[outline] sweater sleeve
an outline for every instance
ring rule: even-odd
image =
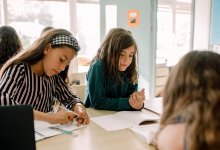
[[[23,82],[24,80],[24,66],[22,65],[16,65],[9,67],[5,72],[0,80],[0,105],[13,105],[20,104],[14,100],[19,87]]]
[[[106,87],[105,83],[106,83],[105,79],[106,80],[105,76],[101,62],[97,62],[91,66],[87,75],[87,97],[85,103],[86,104],[90,103],[90,106],[96,108],[94,109],[112,110],[116,111],[127,110],[134,110],[130,105],[128,99],[129,101],[129,97],[120,97],[113,98],[106,96],[105,92],[107,87]],[[85,106],[88,107],[88,105]]]
[[[130,83],[129,82],[128,87],[127,95],[131,95],[133,93],[137,91],[138,85],[139,84],[134,84]]]
[[[71,110],[75,105],[77,103],[82,103],[80,99],[81,98],[79,98],[75,95],[73,93],[68,85],[58,76],[57,77],[57,82],[58,80],[56,87],[55,97],[63,104],[69,109]]]

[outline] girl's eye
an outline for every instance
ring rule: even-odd
[[[61,57],[60,60],[60,62],[63,62],[64,61]]]
[[[129,55],[129,57],[133,57],[133,55]]]

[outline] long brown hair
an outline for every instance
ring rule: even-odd
[[[183,57],[177,65],[172,70],[165,87],[163,96],[164,102],[163,106],[164,110],[161,120],[161,127],[165,126],[170,123],[175,122],[174,120],[179,117],[182,117],[187,126],[186,135],[186,141],[187,149],[199,150],[202,149],[220,149],[220,55],[216,53],[209,51],[191,51]]]
[[[21,62],[25,62],[31,65],[35,64],[44,57],[44,51],[46,47],[50,44],[53,38],[59,35],[63,35],[72,36],[72,34],[68,31],[64,29],[52,29],[42,34],[28,49],[22,51],[16,55],[8,61],[6,63],[2,68],[0,71],[0,78],[1,78],[6,69],[13,65],[17,64]],[[64,71],[63,71],[59,74],[63,79],[63,80],[67,82],[68,81],[67,74],[68,70],[68,66],[67,66]],[[77,49],[69,45],[64,44],[60,44],[58,45],[51,45],[52,48],[61,47],[66,46],[71,48],[77,53],[79,49]]]
[[[129,81],[133,83],[137,83],[138,78],[137,63],[137,51],[138,53],[137,45],[134,38],[132,36],[131,32],[122,28],[112,28],[108,33],[106,37],[100,47],[96,55],[93,60],[100,59],[105,65],[105,71],[107,75],[111,78],[116,80],[119,83],[121,83],[120,74],[118,66],[120,54],[122,50],[134,45],[135,49],[135,53],[133,57],[132,61],[130,65],[124,72],[124,74],[128,77]]]

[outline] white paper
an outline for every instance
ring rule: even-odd
[[[44,139],[45,137],[40,134],[35,132],[35,141],[38,141]]]
[[[82,125],[78,126],[77,127],[76,122],[75,122],[71,124],[64,125],[56,124],[51,124],[47,122],[42,121],[34,120],[35,132],[35,139],[36,141],[46,138],[58,135],[63,133],[62,131],[54,130],[56,129],[52,129],[49,127],[53,127],[67,131],[71,131],[88,126],[86,125]]]
[[[42,121],[34,120],[35,132],[35,139],[36,141],[46,138],[61,134],[63,133],[58,131],[48,128],[55,125]]]
[[[136,126],[140,125],[142,122],[147,121],[156,121],[160,119],[161,118],[157,115],[153,114],[147,114],[143,112],[139,111],[122,111],[115,113],[116,116],[126,120],[130,122],[131,123],[133,123],[131,124]]]
[[[128,128],[128,127],[133,125],[129,122],[116,116],[113,114],[111,115],[107,115],[98,117],[94,117],[90,119],[100,126],[106,130],[109,131],[117,130],[122,129]]]
[[[75,120],[72,124],[62,125],[59,124],[54,126],[54,127],[67,131],[71,131],[79,129],[87,126],[88,125],[83,125],[77,126],[77,122]]]
[[[163,111],[163,101],[162,97],[157,97],[159,98],[155,98],[151,100],[146,100],[144,103],[144,108],[145,108],[156,113],[161,115]]]
[[[149,144],[155,144],[156,140],[156,135],[159,129],[159,124],[148,124],[150,125],[135,126],[128,128],[132,131],[145,142]]]
[[[97,124],[103,128],[108,131],[118,130],[127,128],[138,125],[142,122],[145,121],[154,121],[159,120],[160,117],[158,115],[150,113],[146,114],[144,112],[138,111],[121,111],[114,114],[97,117],[94,117],[90,119],[95,122]]]

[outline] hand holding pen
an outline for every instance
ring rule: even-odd
[[[48,119],[50,123],[55,124],[63,124],[61,125],[67,124],[71,122],[73,122],[74,118],[76,118],[76,115],[71,111],[59,110],[61,111],[59,111],[55,113],[48,113],[49,117],[49,119]]]
[[[85,125],[89,123],[89,117],[87,113],[86,114],[86,109],[85,108],[81,103],[77,103],[77,105],[76,103],[73,109],[74,112],[78,114],[77,119],[76,117],[77,123],[78,126],[82,124]]]
[[[66,108],[62,106],[59,106],[60,110],[63,110],[67,112],[72,112],[74,115],[72,119],[70,116],[69,120],[72,122],[74,119],[75,118],[77,122],[77,124],[78,126],[82,124],[85,125],[89,123],[89,118],[87,114],[83,105],[79,103],[80,104],[76,104],[74,107],[74,111],[69,110]]]

